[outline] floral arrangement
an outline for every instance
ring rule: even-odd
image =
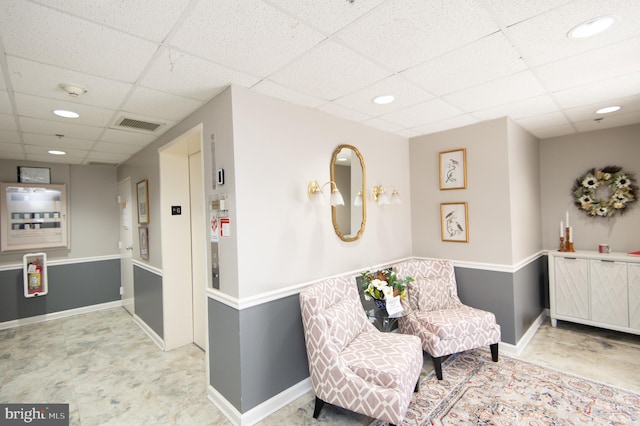
[[[601,169],[592,168],[576,180],[572,189],[575,205],[586,212],[590,216],[611,217],[618,213],[622,214],[627,207],[637,201],[637,196],[638,188],[635,184],[633,174],[624,171],[621,167],[615,166],[608,166]],[[601,194],[604,187],[610,194],[609,199],[598,198],[598,188]]]
[[[403,279],[398,278],[396,273],[391,269],[383,269],[375,272],[369,271],[362,272],[362,286],[364,294],[366,300],[386,300],[396,296],[401,296],[402,301],[407,298],[407,284],[415,280],[411,277],[406,277]]]

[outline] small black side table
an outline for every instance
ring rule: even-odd
[[[402,312],[391,315],[387,313],[386,309],[382,309],[375,307],[374,308],[366,310],[366,314],[369,319],[380,331],[385,332],[390,332],[397,328],[397,322],[399,318],[405,317],[411,314],[412,310],[407,306]]]

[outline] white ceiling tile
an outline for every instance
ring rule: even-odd
[[[41,96],[56,99],[89,105],[114,109],[120,106],[133,85],[106,79],[62,68],[14,57],[8,57],[7,61],[12,85],[15,92]],[[82,86],[88,91],[84,94],[73,98],[59,86],[62,84],[73,84]]]
[[[109,124],[115,112],[114,110],[90,106],[82,104],[59,100],[38,97],[30,95],[15,93],[16,107],[19,116],[29,117],[34,118],[49,119],[54,121],[67,122],[71,121],[75,124],[94,126],[105,126]],[[57,109],[64,109],[74,111],[81,116],[75,119],[68,119],[56,116],[51,112]]]
[[[563,108],[571,108],[603,102],[613,99],[626,97],[631,94],[636,94],[640,92],[640,71],[623,76],[599,82],[560,91],[553,93],[553,96]]]
[[[0,68],[0,143],[44,148],[58,142],[87,153],[84,157],[54,157],[41,153],[30,153],[27,158],[36,161],[85,164],[93,151],[100,155],[92,161],[120,163],[171,129],[182,117],[233,85],[409,138],[505,116],[518,121],[537,137],[544,138],[619,125],[639,123],[640,71],[640,0],[467,0],[454,2],[413,0],[247,0],[232,2],[221,0],[129,0],[105,1],[67,0],[0,0],[0,38],[5,60]],[[578,41],[565,39],[569,28],[592,17],[611,13],[620,17],[616,25],[596,38]],[[116,118],[126,117],[164,123],[155,133],[115,127]],[[594,123],[594,109],[613,103],[622,104],[623,110]],[[57,86],[65,81],[87,87],[89,93],[72,99]],[[54,106],[78,110],[81,120],[68,120],[49,115]],[[379,92],[392,92],[399,100],[381,108],[369,102]],[[0,158],[25,158],[24,153],[0,151]],[[65,135],[62,143],[54,134]]]
[[[8,92],[4,91],[0,91],[0,113],[3,114],[11,114],[13,113],[12,108],[9,97]]]
[[[362,124],[375,128],[389,132],[393,133],[397,133],[405,130],[405,128],[389,122],[385,120],[378,118],[374,118],[363,121]]]
[[[270,79],[278,83],[310,95],[329,100],[333,100],[387,77],[390,73],[385,69],[347,48],[332,41],[323,43],[294,62],[272,75]]]
[[[0,138],[0,153],[17,153],[22,154],[23,152],[23,146],[22,144],[5,142]]]
[[[200,101],[141,87],[137,87],[122,108],[125,111],[157,117],[165,120],[173,118],[179,121],[201,106],[202,102]]]
[[[533,1],[529,0],[484,0],[505,26],[510,26],[514,24],[528,19],[567,3],[573,0],[537,0]]]
[[[385,120],[403,127],[412,128],[443,120],[457,116],[462,115],[463,111],[448,103],[440,99],[435,99],[430,101],[380,116]]]
[[[343,118],[347,120],[359,122],[372,118],[365,114],[360,113],[354,110],[344,107],[333,102],[329,102],[317,108],[319,110],[338,117]]]
[[[499,29],[479,1],[447,2],[432,2],[421,0],[393,0],[387,2],[347,28],[338,35],[340,39],[364,54],[397,71],[401,71],[424,62],[443,53],[457,48],[495,32]]]
[[[4,130],[0,130],[0,142],[5,143],[18,144],[21,142],[18,133],[15,131]]]
[[[454,105],[466,111],[472,112],[490,108],[545,94],[545,91],[533,74],[529,71],[524,71],[519,73],[444,96],[443,98]]]
[[[438,95],[443,95],[513,74],[526,68],[526,64],[522,60],[519,54],[505,37],[502,31],[476,41],[466,46],[444,54],[427,62],[402,72],[402,75],[429,91]]]
[[[146,134],[139,132],[127,131],[120,129],[108,128],[100,138],[100,141],[105,142],[111,142],[121,144],[130,144],[138,146],[145,146],[154,141],[158,136],[154,134]]]
[[[311,108],[316,108],[328,102],[325,100],[301,93],[275,83],[269,80],[263,80],[251,88],[254,91],[258,93],[295,104],[305,106]]]
[[[597,122],[593,120],[577,121],[575,124],[576,128],[581,132],[598,130],[615,127],[630,125],[640,122],[640,110],[636,110],[625,113],[605,116],[603,120]]]
[[[121,144],[115,143],[97,142],[93,148],[94,152],[98,152],[118,154],[123,155],[130,156],[141,150],[144,147],[130,144]]]
[[[335,102],[349,108],[354,109],[375,117],[400,109],[433,99],[433,95],[397,75],[394,75],[343,97],[336,99]],[[393,103],[382,105],[376,104],[372,102],[373,98],[381,95],[392,95],[396,97]]]
[[[0,4],[0,26],[2,30],[2,40],[7,55],[17,56],[70,69],[81,70],[88,73],[132,83],[136,80],[156,50],[156,45],[136,37],[59,12],[46,7],[19,0],[3,0]],[[121,65],[126,61],[126,66]]]
[[[65,159],[74,158],[84,158],[88,152],[88,150],[72,149],[63,149],[67,154],[63,156],[59,156],[48,154],[48,150],[53,149],[62,149],[59,144],[52,147],[48,147],[39,145],[31,145],[25,144],[24,149],[27,156],[32,155],[40,155],[49,157],[53,160],[55,158],[65,157]]]
[[[4,72],[2,67],[0,67],[0,90],[6,91],[7,85],[6,87]]]
[[[131,155],[114,153],[100,152],[92,151],[86,158],[87,162],[92,161],[111,163],[120,163],[126,161]]]
[[[640,111],[640,95],[639,95],[617,99],[609,99],[605,102],[587,105],[579,107],[566,109],[565,114],[573,121],[577,122],[582,121],[593,120],[597,118],[603,118],[607,119],[610,117],[631,112]],[[594,112],[603,107],[613,106],[614,105],[620,106],[621,110],[613,113],[605,114],[597,114]]]
[[[164,48],[139,84],[143,86],[173,94],[203,101],[210,99],[232,84],[245,87],[250,87],[259,81],[258,77],[243,73],[193,56],[176,49]]]
[[[640,34],[640,2],[636,1],[614,0],[610,1],[592,0],[571,1],[562,6],[506,29],[509,38],[521,52],[529,63],[536,66],[575,55],[632,37]],[[585,39],[570,39],[566,37],[568,31],[577,25],[590,19],[605,15],[616,15],[625,17],[606,31],[597,36]]]
[[[268,0],[268,2],[276,5],[296,16],[327,34],[332,34],[347,25],[385,1],[386,0],[360,0],[352,2],[346,1],[310,0],[305,1],[295,0]]]
[[[547,89],[551,91],[556,91],[619,76],[640,70],[640,37],[636,37],[629,40],[574,56],[569,58],[543,65],[536,69],[536,73]]]
[[[191,12],[186,20],[169,43],[201,57],[209,58],[223,65],[231,65],[237,70],[264,77],[270,74],[321,41],[325,36],[279,10],[259,0],[228,1],[224,0],[200,1]]]
[[[26,132],[50,135],[63,134],[65,137],[83,139],[97,139],[103,130],[102,127],[88,126],[57,121],[45,120],[26,117],[19,117],[20,126],[23,131]]]
[[[54,146],[63,150],[82,150],[87,151],[93,148],[94,142],[95,141],[83,139],[75,139],[66,137],[60,138],[53,135],[45,135],[29,133],[23,133],[23,137],[25,145],[36,145],[48,147]]]
[[[401,136],[403,136],[409,138],[417,137],[422,135],[423,134],[414,129],[406,129],[396,133]]]
[[[555,112],[559,110],[558,106],[550,96],[545,95],[535,97],[482,110],[473,112],[472,115],[482,120],[488,120],[508,116],[515,119]]]
[[[554,112],[554,113],[538,115],[525,118],[515,119],[515,121],[524,128],[528,130],[539,129],[547,127],[561,126],[565,125],[570,124],[566,116],[561,112]]]
[[[74,15],[136,35],[159,42],[163,40],[174,25],[181,14],[189,4],[189,0],[167,0],[163,1],[153,0],[129,0],[107,1],[65,0],[35,0],[38,2]]]
[[[474,124],[480,121],[468,114],[458,116],[443,120],[416,127],[415,130],[421,134],[429,134],[469,125]]]
[[[38,153],[29,153],[25,155],[25,160],[46,163],[74,164],[83,164],[83,157],[79,156],[75,157],[67,155],[53,155],[46,153],[36,152]]]
[[[17,131],[17,126],[13,115],[11,114],[4,114],[0,113],[0,129],[2,130]]]
[[[545,139],[573,134],[577,133],[575,129],[570,123],[565,125],[547,127],[530,130],[526,130],[531,134],[539,139]]]

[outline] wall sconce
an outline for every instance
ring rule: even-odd
[[[344,201],[342,196],[336,185],[333,181],[329,181],[320,186],[316,180],[314,180],[309,182],[308,187],[308,195],[314,204],[324,205],[324,199],[322,195],[323,194],[322,190],[326,185],[331,184],[332,189],[331,191],[330,204],[333,206],[344,205]]]
[[[354,197],[354,201],[353,205],[357,207],[362,205],[363,200],[362,195],[362,191],[359,191],[355,198]]]
[[[397,205],[401,204],[401,201],[399,193],[393,186],[389,185],[392,190],[390,198],[382,185],[379,185],[372,187],[372,199],[376,202],[381,205]]]

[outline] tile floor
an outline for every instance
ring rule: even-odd
[[[121,308],[107,310],[0,331],[0,403],[14,402],[18,403],[70,403],[70,425],[229,425],[228,421],[206,398],[205,360],[203,351],[193,345],[166,352],[161,351],[132,320],[129,314]],[[607,383],[640,393],[640,336],[615,332],[562,322],[554,329],[547,320],[540,328],[521,356],[524,360]],[[318,421],[312,418],[314,396],[309,393],[258,423],[263,426],[332,424],[339,425],[368,425],[372,419],[331,406],[325,406]],[[423,376],[432,371],[431,361],[426,359]]]

